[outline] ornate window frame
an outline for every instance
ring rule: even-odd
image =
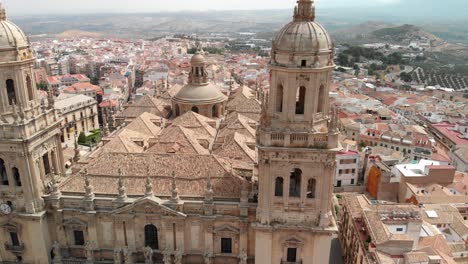
[[[230,225],[225,224],[218,227],[213,230],[214,236],[213,238],[215,243],[214,244],[214,252],[215,252],[220,255],[225,256],[237,256],[239,255],[240,233],[240,229],[237,228]],[[221,239],[223,238],[231,238],[232,244],[232,253],[221,253]]]
[[[297,250],[296,254],[297,254],[296,258],[296,262],[300,262],[302,258],[302,252],[304,245],[304,240],[297,236],[293,235],[287,237],[282,240],[283,242],[281,243],[282,247],[282,261],[287,262],[287,254],[288,248],[296,248]]]

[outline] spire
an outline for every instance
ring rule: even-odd
[[[180,199],[178,194],[178,190],[176,184],[176,178],[174,170],[172,173],[172,183],[171,198],[171,202],[175,202],[175,203],[179,202]]]
[[[47,95],[48,94],[47,98],[48,102],[48,109],[52,109],[54,108],[55,100],[54,96],[52,92],[52,89],[50,88],[49,87]]]
[[[5,8],[4,7],[2,2],[0,2],[0,21],[6,20],[7,19],[6,12]]]
[[[145,197],[152,197],[154,195],[153,192],[153,186],[152,181],[149,175],[150,175],[150,171],[149,166],[147,170],[147,175],[145,189]]]
[[[75,131],[75,135],[74,150],[74,155],[73,160],[74,162],[78,162],[80,158],[80,151],[78,143],[78,136],[76,132]]]
[[[295,8],[294,13],[294,21],[297,22],[305,22],[314,21],[315,19],[315,8],[314,1],[312,0],[298,0],[297,3],[298,4]]]
[[[118,170],[119,179],[118,182],[118,200],[122,200],[120,201],[127,199],[126,188],[124,185],[123,175],[122,170],[120,167]]]

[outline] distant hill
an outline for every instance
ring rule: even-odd
[[[97,32],[93,32],[78,30],[68,30],[56,35],[56,37],[62,38],[66,38],[85,37],[98,38],[102,36],[102,34]]]
[[[348,27],[342,28],[337,29],[330,32],[333,36],[333,37],[341,39],[350,39],[360,37],[364,37],[377,30],[388,28],[389,28],[395,25],[379,21],[368,21],[366,22]]]
[[[445,41],[431,33],[413,25],[405,24],[404,25],[395,27],[384,28],[371,32],[371,36],[373,36],[381,40],[405,44],[409,44],[408,41],[423,40],[427,40],[431,42],[431,46],[438,46],[444,43]]]

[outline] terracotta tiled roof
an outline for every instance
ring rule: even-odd
[[[172,173],[175,173],[178,190],[180,195],[187,196],[197,196],[202,197],[204,194],[208,174],[212,179],[215,197],[239,198],[243,180],[241,177],[231,174],[231,170],[229,163],[211,155],[156,154],[152,153],[131,154],[115,153],[110,153],[100,156],[90,162],[87,166],[88,171],[95,193],[108,194],[117,194],[118,169],[121,169],[126,182],[128,194],[133,195],[143,195],[145,187],[145,178],[149,175],[153,181],[154,191],[156,195],[170,195],[172,177]],[[84,180],[82,176],[78,175],[73,175],[61,185],[61,191],[65,193],[70,192],[84,192]]]
[[[157,141],[148,151],[152,153],[166,153],[189,154],[209,154],[209,150],[201,145],[198,140],[204,137],[199,135],[195,131],[179,126],[171,125],[171,126],[163,130]],[[208,146],[212,143],[207,140]]]

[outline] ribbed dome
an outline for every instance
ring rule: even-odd
[[[294,11],[294,19],[280,30],[273,42],[270,65],[281,67],[311,69],[320,69],[335,66],[333,61],[335,52],[333,42],[326,30],[319,23],[315,22],[315,9],[313,0],[297,0],[298,4]]]
[[[25,47],[29,47],[29,43],[27,38],[23,31],[15,24],[7,20],[0,20],[0,49],[13,49]]]
[[[308,53],[328,52],[332,50],[333,46],[333,43],[329,35],[321,25],[313,21],[293,21],[285,26],[277,35],[275,41],[275,47],[276,51],[281,52]]]
[[[173,99],[176,103],[187,104],[199,105],[220,103],[227,100],[227,98],[220,90],[217,86],[213,84],[199,85],[195,85],[189,83],[182,88],[176,95]]]
[[[198,52],[196,52],[194,56],[193,55],[191,59],[191,63],[192,65],[199,64],[205,64],[206,62],[205,58]]]
[[[222,102],[227,100],[227,98],[216,85],[212,84],[208,81],[208,74],[206,70],[206,61],[203,55],[198,52],[191,58],[191,72],[189,73],[189,77],[188,84],[183,87],[176,95],[173,99],[175,103],[184,104],[199,105],[214,104]]]
[[[16,25],[7,19],[6,14],[4,7],[0,4],[0,62],[9,62],[29,59],[33,59],[33,54],[30,48],[30,44],[26,36],[22,30]]]

